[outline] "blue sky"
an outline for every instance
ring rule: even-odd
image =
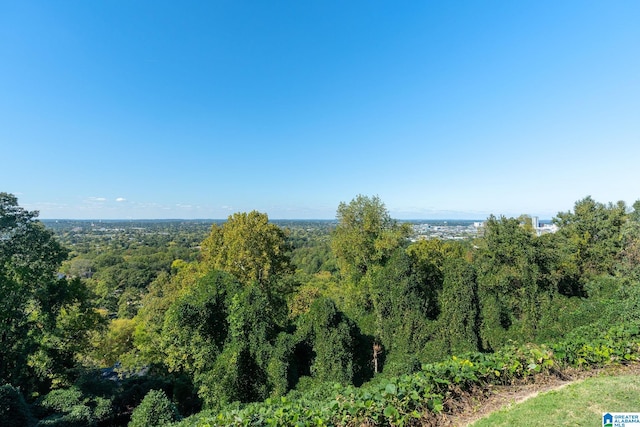
[[[338,204],[361,194],[379,196],[395,218],[484,218],[490,213],[514,216],[523,213],[549,218],[588,195],[601,202],[623,200],[630,204],[640,197],[640,8],[639,1],[414,1],[410,2],[342,1],[19,1],[0,0],[0,190],[16,194],[22,207],[39,210],[41,218],[224,218],[233,212],[257,209],[274,218],[333,218]]]

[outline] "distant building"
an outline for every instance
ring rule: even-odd
[[[537,230],[539,227],[539,218],[536,216],[532,216],[531,219],[533,228]]]
[[[543,234],[553,233],[557,232],[559,228],[557,225],[553,224],[543,224],[537,228],[536,231],[539,236]]]
[[[547,223],[541,224],[537,216],[531,216],[531,220],[533,228],[538,236],[550,233],[554,233],[558,231],[558,226],[554,224]]]
[[[540,223],[539,216],[531,216],[531,224],[537,235],[540,236],[544,234],[553,233],[558,232],[558,226],[554,224],[546,223]],[[473,226],[476,230],[477,236],[481,237],[484,233],[485,222],[474,222]],[[521,225],[525,225],[525,223],[521,223]]]

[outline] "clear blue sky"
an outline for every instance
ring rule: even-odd
[[[484,218],[490,213],[514,216],[523,213],[549,218],[590,194],[596,201],[633,203],[640,195],[640,1],[422,1],[400,2],[356,1],[130,1],[58,1],[0,0],[0,190],[16,194],[22,207],[39,210],[42,218],[224,218],[236,211],[260,210],[273,218],[333,218],[339,202],[350,200],[358,194],[379,195],[395,218]]]

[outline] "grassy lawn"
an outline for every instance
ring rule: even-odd
[[[555,391],[547,392],[520,404],[514,405],[492,414],[471,425],[475,427],[516,426],[520,427],[535,426],[587,426],[602,427],[602,412],[640,412],[640,376],[632,375],[622,375],[620,376],[602,376],[590,378]]]

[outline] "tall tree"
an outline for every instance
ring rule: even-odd
[[[602,273],[609,274],[613,273],[617,258],[623,246],[622,229],[627,220],[626,205],[621,201],[615,204],[606,205],[595,201],[589,196],[575,203],[573,212],[561,212],[552,220],[559,226],[558,237],[561,241],[561,246],[564,250],[566,274],[572,275],[578,280],[583,282],[593,276]]]
[[[354,363],[355,358],[356,328],[352,321],[339,310],[330,298],[322,297],[314,301],[309,311],[297,318],[298,328],[296,332],[298,344],[298,353],[301,357],[296,362],[302,365],[309,362],[308,370],[312,377],[321,382],[339,382],[345,384],[353,382],[355,370]],[[303,366],[300,370],[305,371]],[[304,347],[305,351],[301,351]]]
[[[358,280],[374,265],[380,265],[387,261],[393,252],[404,243],[409,234],[409,225],[400,225],[391,218],[384,204],[377,196],[371,197],[359,195],[348,204],[341,202],[337,210],[338,224],[332,235],[332,249],[335,254],[343,276]]]
[[[64,371],[72,367],[74,354],[81,349],[77,346],[87,342],[89,330],[96,326],[100,319],[88,301],[90,296],[81,280],[57,279],[56,273],[68,252],[54,239],[53,233],[48,230],[36,219],[38,212],[25,210],[19,206],[16,196],[6,193],[0,193],[0,296],[0,346],[2,353],[0,360],[0,382],[8,382],[28,388],[39,380],[52,380]]]
[[[382,346],[385,362],[382,367],[388,373],[400,373],[414,370],[419,364],[419,354],[433,335],[433,321],[437,315],[436,293],[424,272],[417,266],[403,248],[398,248],[384,266],[375,266],[369,270],[362,282],[369,290],[371,310],[375,320],[375,330],[365,331],[373,334],[377,342]]]
[[[526,226],[529,222],[527,218],[496,218],[492,215],[486,222],[484,239],[480,242],[476,260],[478,271],[478,288],[482,310],[482,329],[483,347],[489,349],[502,344],[507,337],[507,330],[521,338],[530,339],[534,337],[537,325],[541,315],[540,310],[541,300],[555,291],[549,270],[548,254],[541,239],[536,236],[532,229]]]
[[[640,277],[640,199],[633,204],[634,210],[629,213],[628,220],[621,229],[622,243],[622,250],[620,254],[620,264],[618,267],[619,272],[625,279],[637,281]]]
[[[166,311],[160,344],[164,357],[164,362],[170,370],[183,372],[189,375],[207,407],[216,408],[236,400],[246,402],[264,399],[271,393],[275,383],[284,382],[284,393],[287,383],[286,373],[277,372],[275,378],[270,378],[268,370],[273,352],[273,344],[281,329],[281,323],[286,317],[286,306],[275,307],[264,289],[256,283],[243,285],[232,275],[218,271],[212,271],[193,283]]]
[[[30,329],[34,327],[29,320],[30,306],[39,306],[39,301],[44,295],[48,286],[54,279],[55,270],[66,257],[66,252],[53,238],[52,233],[48,232],[36,219],[38,212],[25,210],[19,206],[16,196],[6,193],[0,193],[0,296],[0,343],[3,353],[0,363],[0,381],[5,382],[20,381],[19,376],[25,374],[24,369],[29,354],[33,352],[36,343],[30,338]]]
[[[444,281],[440,301],[442,308],[440,319],[442,337],[447,346],[450,354],[458,354],[479,350],[479,306],[477,286],[475,272],[472,265],[463,258],[452,258],[447,260],[444,269]]]
[[[206,267],[227,272],[233,275],[246,284],[257,281],[263,287],[271,280],[281,275],[291,273],[293,269],[287,253],[288,249],[285,232],[278,226],[269,222],[267,215],[256,211],[248,213],[236,213],[230,216],[222,226],[213,225],[210,234],[202,243],[202,261]]]

